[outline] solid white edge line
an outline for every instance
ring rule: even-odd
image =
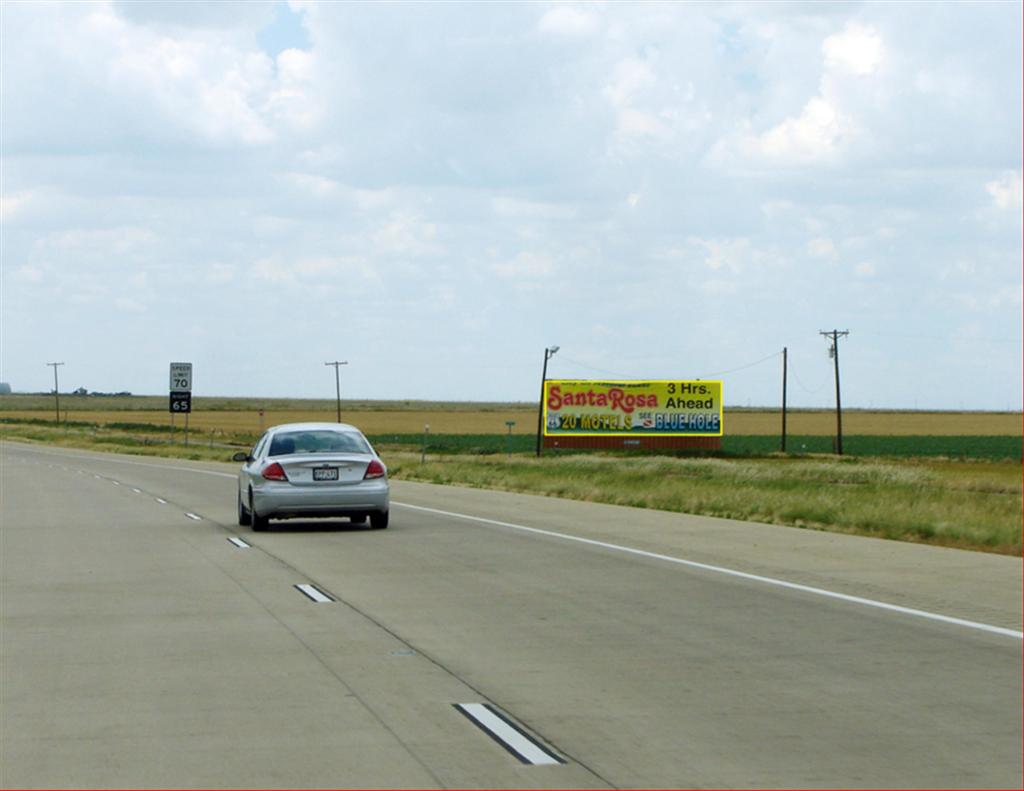
[[[562,763],[553,757],[489,710],[484,704],[477,703],[457,704],[457,706],[483,728],[527,762],[534,765],[558,765]]]
[[[297,584],[293,586],[309,598],[318,603],[329,603],[335,601],[333,599],[322,592],[314,586],[310,584]]]
[[[575,542],[708,571],[833,599],[945,623],[1023,640],[1024,632],[874,600],[740,571],[581,537],[474,516],[392,501],[393,505],[445,516],[469,520]]]

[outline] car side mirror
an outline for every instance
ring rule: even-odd
[[[236,462],[247,462],[251,461],[251,457],[248,453],[242,452],[237,452],[232,456],[232,460]]]

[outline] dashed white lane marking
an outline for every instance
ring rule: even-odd
[[[227,540],[234,545],[239,548],[251,548],[251,545],[250,545],[240,538],[236,537],[231,537],[227,539]]]
[[[564,760],[532,738],[494,707],[488,704],[471,703],[469,704],[455,704],[456,709],[524,764],[535,765],[549,765],[566,764]]]
[[[336,601],[332,597],[310,584],[296,584],[294,587],[313,601],[317,603],[328,603]]]
[[[116,480],[112,480],[111,482],[113,485],[117,485],[120,486],[121,484],[120,482]]]
[[[846,602],[1000,635],[1024,640],[1024,632],[868,599],[731,569],[576,536],[458,513],[392,501],[393,505],[444,516],[468,520],[560,539],[703,570]]]
[[[141,494],[143,493],[141,489],[136,488],[132,487],[132,490],[134,493]]]
[[[186,512],[185,515],[186,516],[191,519],[197,521],[202,521],[202,517],[190,512]]]
[[[162,505],[167,505],[168,501],[158,497],[155,498],[155,499],[157,503],[161,504]]]

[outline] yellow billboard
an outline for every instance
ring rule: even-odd
[[[544,435],[549,437],[568,436],[722,436],[722,381],[684,380],[634,381],[547,380],[544,387]]]

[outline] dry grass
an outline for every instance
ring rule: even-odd
[[[1021,555],[1021,465],[1009,463],[911,462],[891,463],[878,460],[843,459],[757,460],[642,458],[628,459],[594,455],[543,459],[436,457],[421,465],[416,454],[397,454],[389,459],[395,476],[443,484],[454,484],[794,526],[1015,555]]]

